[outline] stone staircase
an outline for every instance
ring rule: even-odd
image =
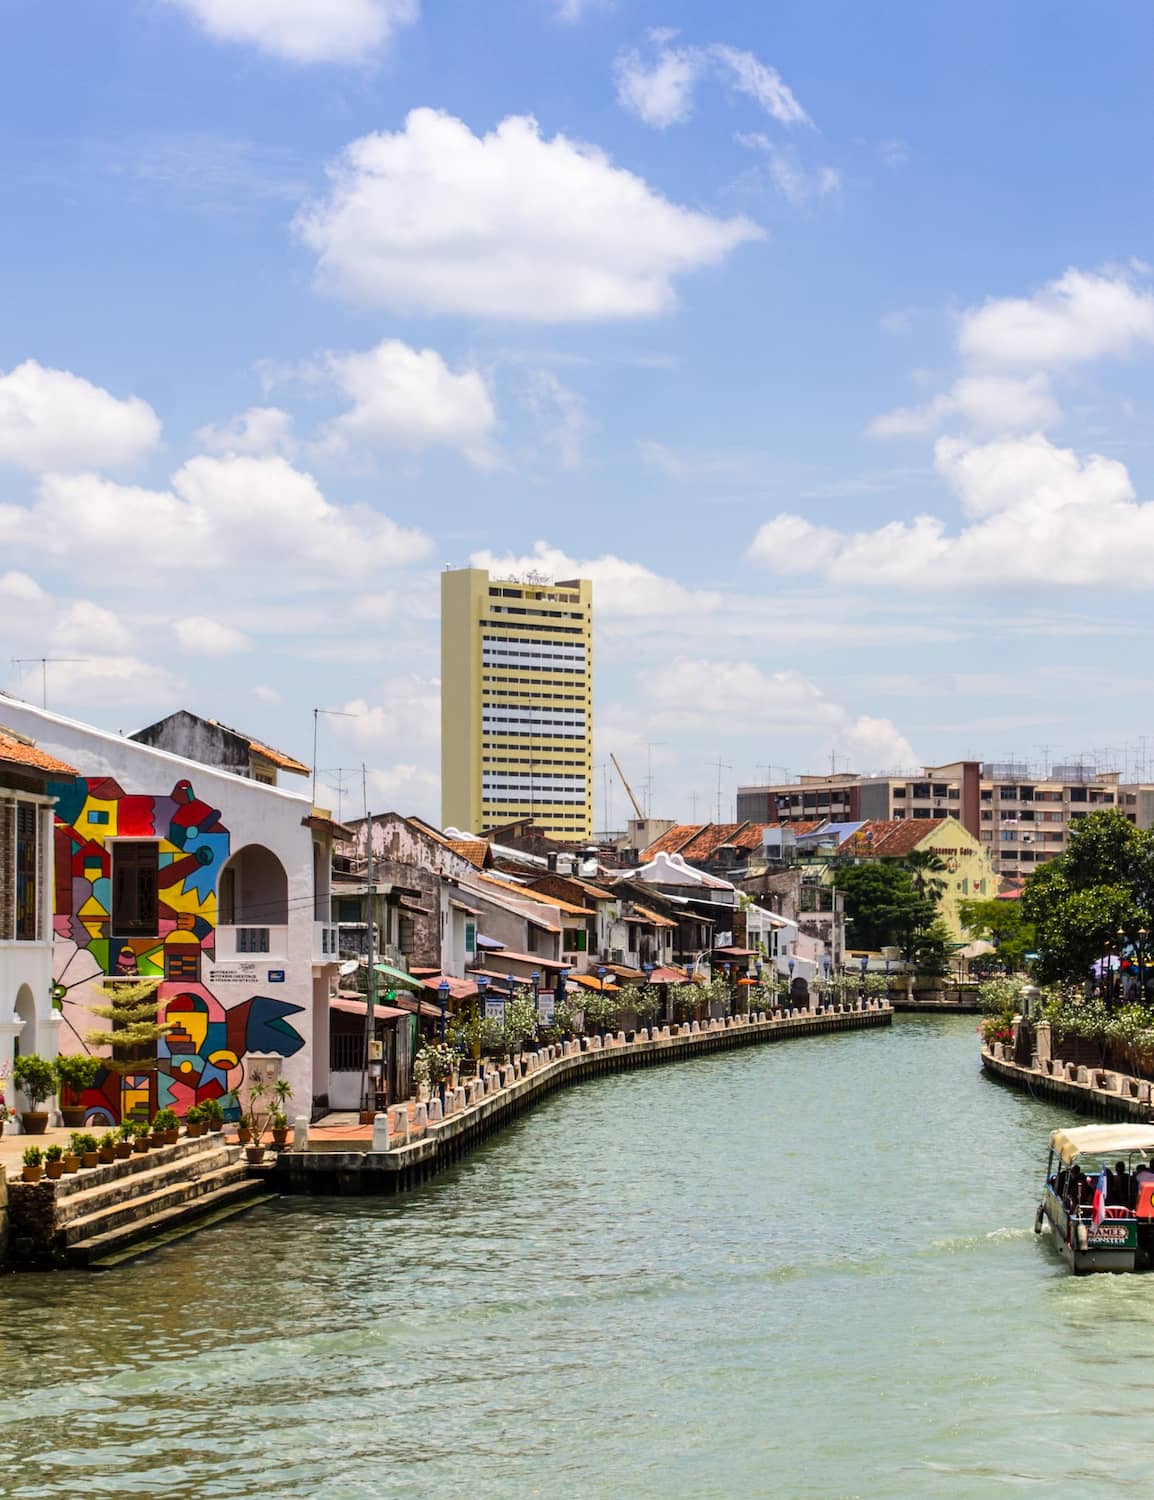
[[[98,1268],[152,1248],[158,1240],[173,1238],[269,1197],[261,1178],[251,1175],[241,1147],[225,1144],[220,1135],[210,1135],[138,1155],[112,1165],[65,1175],[55,1183],[54,1258],[60,1263],[78,1267]]]

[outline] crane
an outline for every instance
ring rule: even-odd
[[[610,759],[635,810],[639,820],[645,821],[645,814],[626,778],[615,755],[611,751]]]

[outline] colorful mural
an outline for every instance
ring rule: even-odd
[[[159,1070],[137,1074],[104,1073],[82,1099],[93,1120],[112,1123],[170,1107],[182,1116],[191,1105],[237,1091],[243,1083],[246,1052],[293,1056],[306,1044],[287,1018],[304,1008],[260,994],[226,1006],[201,980],[204,963],[215,959],[218,881],[230,854],[230,835],[216,809],[198,799],[189,780],[178,781],[168,796],[128,795],[112,778],[96,778],[52,785],[56,796],[55,997],[68,1022],[69,992],[89,984],[95,975],[158,977],[158,1019],[172,1026],[158,1046]],[[156,934],[128,937],[113,935],[112,839],[149,841],[157,846]]]

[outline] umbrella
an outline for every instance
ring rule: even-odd
[[[1094,962],[1091,966],[1092,972],[1099,977],[1106,971],[1119,969],[1120,963],[1120,958],[1116,955],[1107,955],[1102,958]]]

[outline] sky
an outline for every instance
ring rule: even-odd
[[[761,5],[630,0],[0,0],[0,688],[39,702],[45,656],[49,708],[126,733],[184,706],[311,761],[315,708],[322,799],[348,816],[368,805],[439,817],[439,579],[446,564],[591,577],[595,588],[596,824],[623,827],[628,805],[605,765],[614,751],[654,817],[731,817],[736,785],[833,768],[872,772],[971,758],[1049,763],[1083,758],[1154,779],[1146,656],[1154,575],[1154,205],[1149,164],[1154,127],[1154,14],[1146,4],[786,0]]]

